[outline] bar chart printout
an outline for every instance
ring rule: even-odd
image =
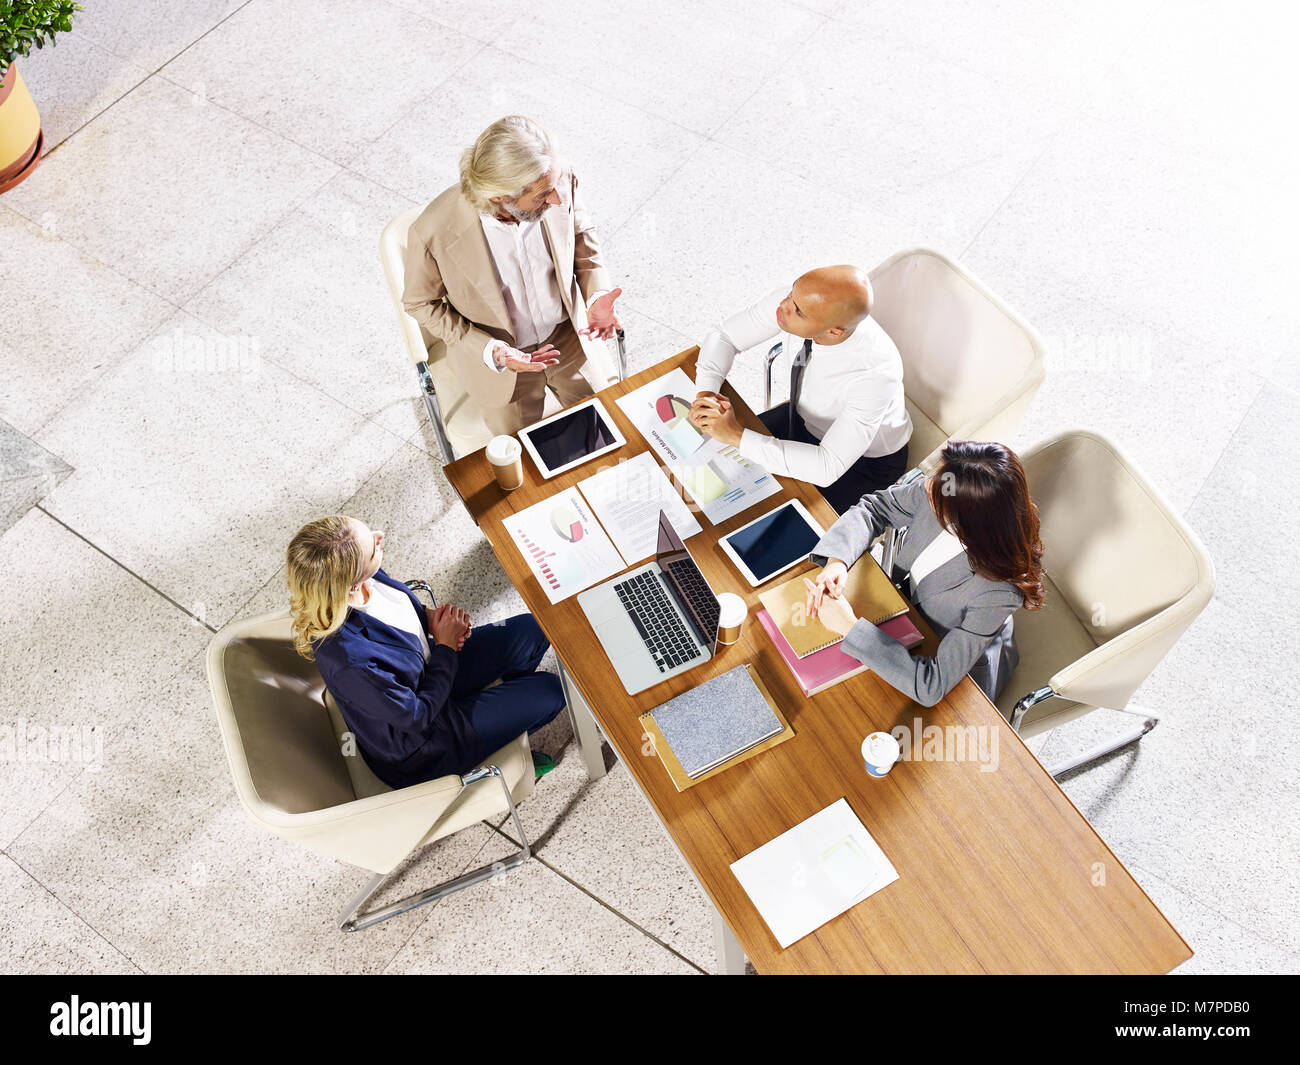
[[[574,486],[505,519],[505,529],[550,601],[556,603],[622,570],[624,561]]]

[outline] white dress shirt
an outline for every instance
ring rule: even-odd
[[[529,222],[507,222],[490,215],[480,215],[480,221],[510,320],[516,348],[522,351],[538,345],[547,339],[567,316],[561,295],[554,264],[541,219]],[[491,369],[501,372],[493,353],[498,341],[491,339],[484,348],[484,362]],[[597,292],[588,300],[588,305],[605,293]]]
[[[418,636],[425,660],[429,659],[430,649],[427,635],[421,627],[418,613],[407,595],[396,589],[377,580],[371,579],[365,583],[370,595],[368,602],[360,608],[373,617],[395,628]]]
[[[910,438],[912,425],[904,403],[902,360],[893,342],[874,319],[867,317],[846,340],[834,345],[813,344],[811,358],[803,377],[797,412],[820,445],[782,440],[746,429],[737,450],[769,471],[823,487],[833,484],[860,457],[884,457],[901,449]],[[774,314],[789,289],[773,290],[751,306],[729,318],[706,338],[697,361],[696,385],[699,390],[717,392],[739,352],[781,337],[786,355],[797,355],[805,339],[781,331]]]

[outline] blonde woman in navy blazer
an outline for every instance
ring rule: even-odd
[[[296,650],[306,658],[314,660],[368,766],[383,781],[396,789],[444,775],[465,773],[523,732],[533,733],[554,718],[565,704],[557,676],[536,670],[549,645],[530,613],[474,628],[466,612],[446,604],[429,613],[406,586],[382,571],[383,534],[350,517],[332,516],[307,524],[295,535],[288,550],[287,572]],[[533,756],[541,771],[554,765],[545,755]]]

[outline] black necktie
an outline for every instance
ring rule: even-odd
[[[805,339],[802,349],[797,353],[792,361],[790,384],[788,438],[793,440],[797,405],[801,392],[802,382],[806,367],[811,358],[812,348],[812,339]]]

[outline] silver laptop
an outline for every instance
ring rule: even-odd
[[[662,511],[660,512],[656,560],[579,594],[578,601],[629,695],[635,694],[710,660],[716,648],[720,610],[717,598],[685,546]]]

